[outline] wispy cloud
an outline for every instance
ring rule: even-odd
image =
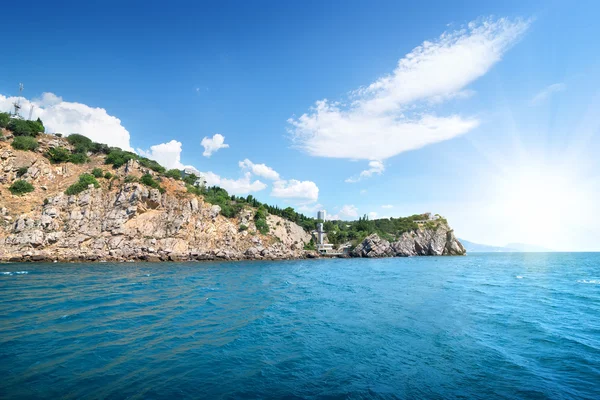
[[[565,83],[556,83],[548,86],[539,92],[531,99],[530,104],[533,105],[537,105],[545,101],[554,94],[560,92],[565,91],[567,87]]]
[[[345,182],[350,183],[355,183],[372,176],[376,174],[380,175],[384,172],[385,168],[384,164],[380,161],[374,160],[369,162],[369,168],[361,172],[358,176],[354,176],[346,179]]]
[[[381,208],[388,209],[394,208],[393,207],[393,205],[387,204],[386,205],[382,205]]]
[[[393,73],[377,80],[368,86],[354,91],[350,104],[346,105],[325,99],[318,101],[310,111],[297,118],[289,118],[290,133],[296,146],[313,156],[357,159],[384,160],[400,153],[459,136],[478,126],[479,122],[476,118],[457,115],[437,116],[427,111],[421,111],[419,107],[425,103],[429,105],[472,94],[466,86],[486,73],[524,33],[530,25],[530,21],[521,19],[512,20],[487,18],[472,22],[462,29],[444,33],[434,41],[425,41],[399,61]]]

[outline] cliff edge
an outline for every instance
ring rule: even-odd
[[[368,258],[403,256],[431,256],[462,255],[466,255],[466,250],[460,242],[455,236],[453,230],[444,222],[431,227],[418,228],[417,230],[402,233],[398,239],[391,241],[385,240],[375,233],[370,235],[354,248],[350,255],[354,257],[370,257]]]

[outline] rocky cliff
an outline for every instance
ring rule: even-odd
[[[455,236],[453,230],[445,223],[439,223],[433,228],[420,228],[411,232],[404,232],[398,239],[391,242],[381,238],[376,234],[372,234],[366,238],[349,254],[354,257],[367,257],[371,258],[401,256],[421,256],[462,255],[466,254],[466,250],[460,242]]]
[[[267,233],[262,219],[260,231],[253,220],[258,211],[246,202],[234,218],[225,218],[219,206],[208,203],[182,181],[142,166],[139,161],[132,159],[117,169],[105,164],[106,158],[103,154],[87,152],[85,163],[62,162],[54,165],[45,155],[49,149],[62,148],[71,151],[76,150],[64,138],[42,134],[35,137],[38,148],[33,151],[18,150],[11,146],[12,134],[6,130],[0,130],[0,261],[124,261],[211,260],[314,258],[318,253],[304,250],[312,236],[295,223],[275,215],[266,216]],[[356,257],[378,257],[424,255],[465,255],[465,249],[455,237],[447,222],[429,222],[410,232],[406,232],[391,242],[371,234],[350,253]],[[66,189],[77,181],[82,174],[89,173],[96,169],[98,173],[98,183],[82,187],[83,191],[73,195],[65,194]],[[34,186],[32,190],[17,195],[10,192],[9,187],[17,181],[24,181]],[[160,183],[160,189],[142,184],[140,177],[150,175]]]
[[[247,206],[236,218],[230,219],[221,215],[219,206],[206,203],[201,196],[188,193],[184,183],[178,180],[161,177],[162,192],[139,183],[127,183],[124,177],[130,175],[138,177],[154,171],[141,167],[134,159],[118,170],[104,164],[104,157],[91,155],[89,163],[78,165],[70,163],[52,164],[42,155],[47,149],[58,145],[68,147],[66,140],[47,135],[37,136],[40,147],[36,152],[15,150],[10,145],[10,133],[4,131],[4,140],[0,142],[0,261],[49,260],[148,260],[273,259],[296,258],[305,256],[304,245],[310,241],[311,236],[295,223],[273,215],[268,216],[269,233],[264,235],[257,230],[253,220],[255,209]],[[101,187],[95,188],[92,184],[86,191],[70,196],[64,194],[65,189],[76,182],[81,173],[89,172],[96,167],[110,172],[117,177],[110,179],[98,179]],[[21,196],[12,195],[8,188],[18,177],[34,185],[34,191]]]

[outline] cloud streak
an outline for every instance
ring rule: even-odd
[[[537,105],[545,101],[549,98],[554,94],[560,92],[565,91],[567,87],[565,83],[556,83],[548,86],[534,96],[530,102],[531,105]]]
[[[369,85],[354,91],[351,103],[347,105],[325,99],[316,102],[309,112],[288,120],[290,136],[297,147],[313,156],[354,159],[383,160],[401,153],[462,135],[478,126],[479,122],[476,118],[457,115],[437,116],[431,113],[418,111],[423,104],[431,105],[458,98],[467,97],[473,92],[464,87],[488,72],[517,41],[529,27],[531,21],[487,18],[472,22],[462,29],[444,33],[434,41],[426,41],[399,60],[397,67],[390,75],[382,77]]]

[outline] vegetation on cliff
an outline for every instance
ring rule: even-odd
[[[120,178],[97,167],[88,173],[80,176],[79,181],[70,186],[65,193],[76,194],[86,189],[91,184],[98,188],[100,178],[111,179],[110,187],[116,182],[132,183],[138,182],[162,192],[166,191],[160,182],[165,179],[183,180],[189,193],[203,197],[206,202],[220,207],[220,213],[227,218],[237,218],[246,207],[255,208],[254,222],[258,231],[265,234],[270,230],[266,219],[269,214],[278,216],[295,223],[308,232],[315,230],[318,220],[299,213],[291,207],[282,208],[262,203],[251,195],[245,197],[231,195],[224,189],[217,186],[205,187],[196,185],[198,177],[192,174],[184,174],[178,169],[167,170],[157,162],[122,149],[95,142],[81,134],[72,134],[61,140],[66,144],[50,148],[43,154],[54,164],[65,163],[84,164],[89,161],[91,155],[103,155],[105,165],[118,169],[131,160],[137,161],[140,165],[154,172],[154,174],[147,173],[141,176],[128,175]],[[430,220],[426,214],[419,214],[401,218],[388,218],[371,220],[366,216],[354,221],[325,221],[324,226],[330,243],[337,245],[350,242],[355,244],[374,233],[387,240],[393,240],[399,237],[402,233],[414,231],[423,228],[436,230],[440,223],[446,223],[444,219]],[[0,128],[2,124],[10,130],[15,129],[21,134],[14,138],[12,145],[15,149],[36,151],[39,145],[34,137],[44,129],[42,121],[6,120],[5,115],[0,115]]]
[[[358,243],[368,236],[375,233],[382,238],[392,241],[400,237],[403,233],[415,231],[422,227],[426,229],[436,230],[440,224],[447,224],[446,220],[438,216],[436,220],[430,220],[428,214],[416,214],[408,217],[390,218],[386,218],[370,220],[366,215],[360,218],[356,221],[324,221],[324,229],[327,233],[329,242],[335,245],[341,244],[349,242]]]

